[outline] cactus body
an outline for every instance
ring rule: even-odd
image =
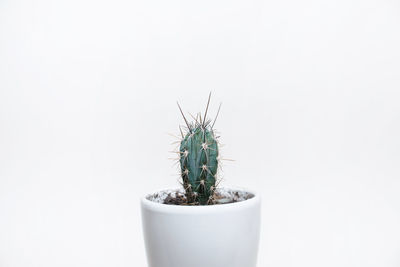
[[[218,168],[218,145],[212,128],[207,124],[196,123],[195,125],[191,126],[181,142],[179,151],[180,155],[181,174],[187,200],[189,204],[198,204],[203,205],[212,204],[214,201],[213,197],[215,188],[217,170]]]

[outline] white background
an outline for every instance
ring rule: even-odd
[[[0,0],[0,267],[108,266],[146,266],[140,219],[139,196],[157,189],[177,186],[178,175],[170,160],[173,138],[168,133],[178,134],[178,125],[183,123],[175,103],[179,100],[185,111],[194,113],[204,110],[208,92],[213,91],[210,113],[213,117],[221,100],[223,105],[216,127],[221,133],[223,156],[237,160],[225,163],[223,175],[225,185],[242,186],[258,190],[263,196],[263,220],[258,266],[283,267],[296,266],[389,267],[400,266],[400,6],[398,0],[278,1],[192,1],[182,0],[160,1],[96,1],[86,0],[56,1]]]

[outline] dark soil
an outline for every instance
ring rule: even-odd
[[[196,205],[196,203],[192,204],[193,203],[187,203],[186,196],[183,194],[179,192],[175,192],[174,194],[170,193],[168,195],[164,200],[163,204],[174,205]],[[228,198],[222,194],[216,193],[215,192],[214,199],[215,199],[214,204],[210,204],[212,205],[227,204],[232,203],[239,202],[239,193],[235,192],[233,196],[234,197]]]
[[[188,205],[185,195],[178,192],[176,192],[174,197],[170,192],[168,195],[165,199],[164,202],[164,204],[175,205]]]

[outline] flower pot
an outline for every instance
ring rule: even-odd
[[[144,238],[149,267],[256,267],[260,227],[260,208],[261,200],[259,195],[253,192],[236,190],[238,192],[244,192],[251,195],[249,199],[234,203],[202,206],[188,206],[170,205],[154,202],[149,196],[142,198],[141,203]]]

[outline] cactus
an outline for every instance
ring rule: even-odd
[[[202,121],[200,113],[193,123],[188,123],[178,103],[178,106],[187,126],[187,131],[185,135],[181,130],[182,138],[179,150],[179,159],[182,182],[188,204],[197,205],[195,204],[204,205],[212,204],[215,202],[214,195],[216,187],[216,178],[218,167],[218,143],[213,128],[215,122],[210,126],[211,121],[207,119],[207,112],[211,94],[208,99],[206,110]],[[217,115],[218,117],[219,108]]]

